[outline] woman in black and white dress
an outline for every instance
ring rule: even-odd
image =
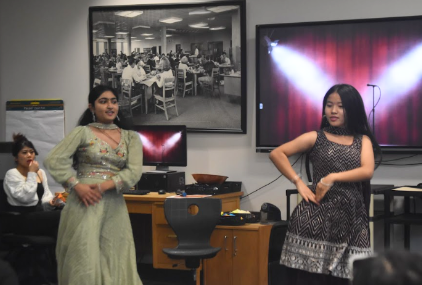
[[[295,209],[289,222],[288,231],[284,242],[280,263],[288,268],[288,284],[348,284],[351,273],[348,266],[349,258],[354,255],[371,255],[368,215],[370,189],[369,182],[374,172],[374,149],[379,151],[379,147],[369,128],[362,99],[358,91],[352,86],[345,84],[338,84],[329,89],[323,100],[323,117],[320,130],[306,133],[272,151],[270,158],[278,169],[295,184],[303,200]],[[313,168],[313,184],[308,187],[295,172],[289,162],[288,157],[300,152],[309,152]]]

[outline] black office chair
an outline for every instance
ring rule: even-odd
[[[201,259],[213,258],[221,249],[210,245],[210,237],[221,216],[221,200],[212,198],[167,198],[164,203],[165,216],[170,226],[178,237],[178,246],[175,248],[163,248],[163,252],[167,254],[172,259],[185,259],[185,266],[194,270],[199,268]]]
[[[286,277],[286,267],[281,265],[280,264],[280,260],[282,249],[287,231],[288,225],[288,221],[275,221],[271,222],[272,226],[270,237],[269,245],[268,266],[268,285],[282,284]]]
[[[57,277],[56,271],[55,256],[54,252],[56,243],[56,238],[49,236],[22,235],[15,233],[15,229],[20,225],[21,214],[17,212],[11,212],[8,207],[7,197],[3,187],[3,180],[0,180],[0,241],[1,249],[7,252],[4,259],[10,263],[18,275],[20,284],[51,284],[55,282]]]

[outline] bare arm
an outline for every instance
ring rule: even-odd
[[[270,154],[270,158],[278,170],[287,178],[295,184],[300,194],[307,202],[311,201],[318,204],[315,198],[315,195],[305,184],[297,175],[295,171],[290,164],[288,157],[298,153],[305,152],[311,149],[315,143],[317,136],[317,132],[310,132],[304,134],[289,142],[284,144],[273,150]]]

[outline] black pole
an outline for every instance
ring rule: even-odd
[[[375,96],[374,92],[375,86],[372,86],[373,90],[373,104],[372,108],[373,106],[372,110],[373,114],[372,121],[373,134],[375,137]]]

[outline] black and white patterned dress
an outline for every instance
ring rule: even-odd
[[[368,216],[365,208],[361,182],[356,183],[335,183],[326,194],[319,206],[311,202],[302,201],[295,209],[289,222],[288,230],[283,247],[280,263],[288,267],[321,274],[329,274],[336,277],[349,278],[351,273],[348,267],[348,261],[351,255],[371,255]],[[345,172],[361,166],[362,135],[355,136],[351,145],[343,145],[328,140],[324,132],[320,129],[317,133],[317,139],[310,153],[310,159],[313,165],[313,184],[310,189],[315,192],[316,184],[324,177],[331,173]]]

